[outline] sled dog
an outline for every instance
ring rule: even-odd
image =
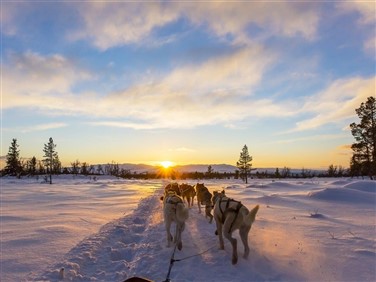
[[[191,185],[183,183],[179,185],[180,193],[183,199],[187,201],[188,205],[188,207],[192,207],[193,205],[193,201],[196,194],[194,187]]]
[[[170,247],[172,241],[177,244],[178,249],[181,250],[182,248],[182,239],[181,237],[185,227],[185,221],[189,218],[189,213],[188,208],[186,208],[181,197],[177,195],[172,191],[167,191],[163,198],[163,208],[164,220],[166,229],[167,241],[167,247]],[[172,222],[175,222],[175,235],[173,238],[170,231]]]
[[[197,197],[197,201],[198,205],[199,213],[201,213],[201,205],[205,205],[205,216],[208,217],[209,217],[209,223],[211,223],[213,218],[211,212],[213,208],[212,201],[211,202],[212,196],[207,187],[204,186],[204,184],[197,183],[195,186],[196,193]]]
[[[250,251],[248,244],[248,235],[259,208],[258,204],[250,211],[240,202],[227,197],[224,191],[221,192],[214,192],[213,200],[214,206],[214,218],[216,223],[217,231],[219,238],[219,248],[224,249],[223,235],[231,242],[232,248],[232,264],[236,264],[238,260],[237,247],[237,240],[231,236],[233,232],[238,229],[240,237],[244,246],[244,258],[247,259]]]
[[[165,195],[166,193],[166,192],[170,191],[174,191],[176,195],[177,194],[178,196],[182,196],[181,195],[179,187],[179,184],[177,183],[170,183],[166,185],[165,188]]]

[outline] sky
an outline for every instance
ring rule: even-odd
[[[66,166],[77,160],[91,164],[114,162],[156,164],[162,161],[170,161],[176,164],[236,164],[243,146],[247,145],[254,167],[327,168],[330,164],[348,167],[352,152],[349,146],[355,141],[349,129],[349,123],[360,121],[354,110],[370,96],[375,96],[375,53],[376,31],[375,1],[141,1],[1,1],[1,159],[5,158],[13,138],[17,139],[21,157],[42,159],[44,146],[52,136],[61,162]]]

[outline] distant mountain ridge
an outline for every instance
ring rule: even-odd
[[[210,165],[213,172],[217,172],[222,173],[226,172],[229,173],[233,173],[238,169],[236,166],[227,164],[190,164],[186,165],[177,165],[172,167],[173,170],[180,172],[187,172],[185,173],[194,172],[207,172]],[[119,164],[119,168],[128,170],[132,172],[140,173],[145,172],[149,172],[151,173],[159,171],[161,168],[161,166],[154,165],[140,164],[125,163],[123,164]],[[263,172],[274,173],[277,167],[272,168],[258,168],[252,169],[252,174],[257,172],[261,173]],[[301,173],[302,169],[295,169],[291,168],[289,172],[296,174]],[[312,169],[311,172],[320,172],[324,170]],[[102,164],[103,168],[106,164]],[[279,168],[281,173],[282,168]],[[309,168],[305,170],[310,170]]]
[[[222,173],[226,172],[233,173],[237,168],[236,166],[225,164],[190,164],[188,165],[177,165],[172,167],[173,170],[180,172],[207,172],[210,165],[213,171]],[[130,170],[131,172],[135,172],[139,173],[144,172],[155,172],[160,170],[161,166],[142,164],[136,164],[127,163],[123,164],[119,164],[119,168],[122,169]],[[103,168],[107,164],[102,164],[101,164]]]

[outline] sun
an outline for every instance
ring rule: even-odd
[[[170,161],[163,161],[159,163],[165,168],[168,168],[172,166],[174,164]]]

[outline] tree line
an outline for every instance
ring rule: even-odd
[[[270,172],[266,171],[262,172],[258,171],[252,175],[252,171],[257,169],[252,168],[252,156],[250,156],[247,145],[242,148],[239,159],[236,164],[237,170],[230,172],[219,173],[214,171],[209,164],[207,172],[186,172],[182,173],[175,171],[171,168],[162,172],[151,172],[137,173],[120,167],[118,163],[113,162],[105,165],[90,165],[85,162],[76,161],[72,162],[70,167],[62,167],[52,136],[44,146],[43,151],[44,155],[42,160],[37,160],[35,156],[26,161],[21,159],[19,147],[17,139],[13,138],[6,159],[6,165],[1,172],[1,176],[8,175],[20,177],[26,175],[30,176],[39,175],[47,175],[46,181],[52,182],[52,175],[56,174],[111,175],[124,178],[147,179],[155,179],[168,177],[172,179],[220,179],[239,178],[248,184],[248,178],[252,177],[263,178],[305,178],[316,177],[369,176],[372,180],[376,175],[376,98],[371,96],[364,102],[355,111],[360,119],[359,123],[354,122],[350,124],[351,132],[355,139],[355,141],[352,145],[353,154],[350,161],[350,168],[346,169],[341,166],[334,166],[332,163],[325,172],[317,172],[302,168],[300,173],[292,173],[290,168],[285,167],[280,170],[276,168],[275,172]]]

